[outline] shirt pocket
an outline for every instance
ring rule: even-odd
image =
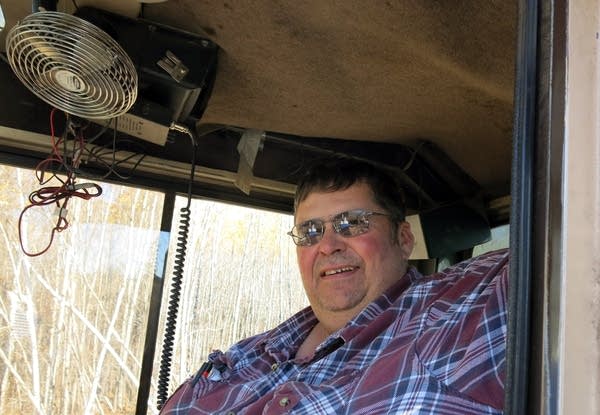
[[[299,403],[292,409],[291,413],[298,415],[302,414],[311,415],[321,413],[342,414],[346,413],[346,408],[355,389],[358,380],[361,376],[361,370],[347,369],[328,379],[320,380],[317,374],[306,376],[300,381],[289,381],[283,384],[282,388],[293,391],[296,395]]]
[[[490,401],[498,401],[498,396],[502,401],[503,391],[503,385],[495,376],[494,360],[475,345],[486,340],[481,338],[481,315],[476,307],[472,308],[468,304],[454,303],[439,303],[431,306],[423,317],[420,329],[415,340],[415,353],[419,363],[438,385],[440,392],[454,399],[458,398],[473,409],[473,413],[484,413],[488,414],[502,413],[501,410],[490,405]]]

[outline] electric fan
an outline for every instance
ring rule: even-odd
[[[52,11],[42,11],[29,15],[11,29],[6,38],[6,52],[11,68],[17,76],[34,94],[47,103],[59,109],[76,116],[91,119],[107,119],[119,116],[127,112],[136,101],[138,78],[135,66],[127,54],[117,42],[105,32],[86,20],[64,13]]]

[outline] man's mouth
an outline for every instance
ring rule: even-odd
[[[334,269],[327,270],[321,273],[321,276],[329,276],[341,273],[354,271],[358,267],[346,266]]]

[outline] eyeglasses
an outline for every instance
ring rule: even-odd
[[[390,216],[387,214],[357,209],[338,213],[329,220],[324,220],[316,218],[306,221],[294,226],[288,235],[290,235],[297,246],[307,247],[318,243],[324,235],[326,223],[332,223],[333,231],[345,237],[351,237],[366,233],[369,229],[369,217],[374,215],[383,216]]]

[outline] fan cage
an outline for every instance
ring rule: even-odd
[[[107,119],[116,117],[125,113],[132,107],[136,100],[138,79],[135,67],[128,55],[116,41],[105,32],[89,22],[75,16],[59,12],[46,11],[34,13],[28,16],[10,30],[6,40],[6,52],[11,67],[22,83],[42,100],[55,107],[76,116],[92,119]]]

